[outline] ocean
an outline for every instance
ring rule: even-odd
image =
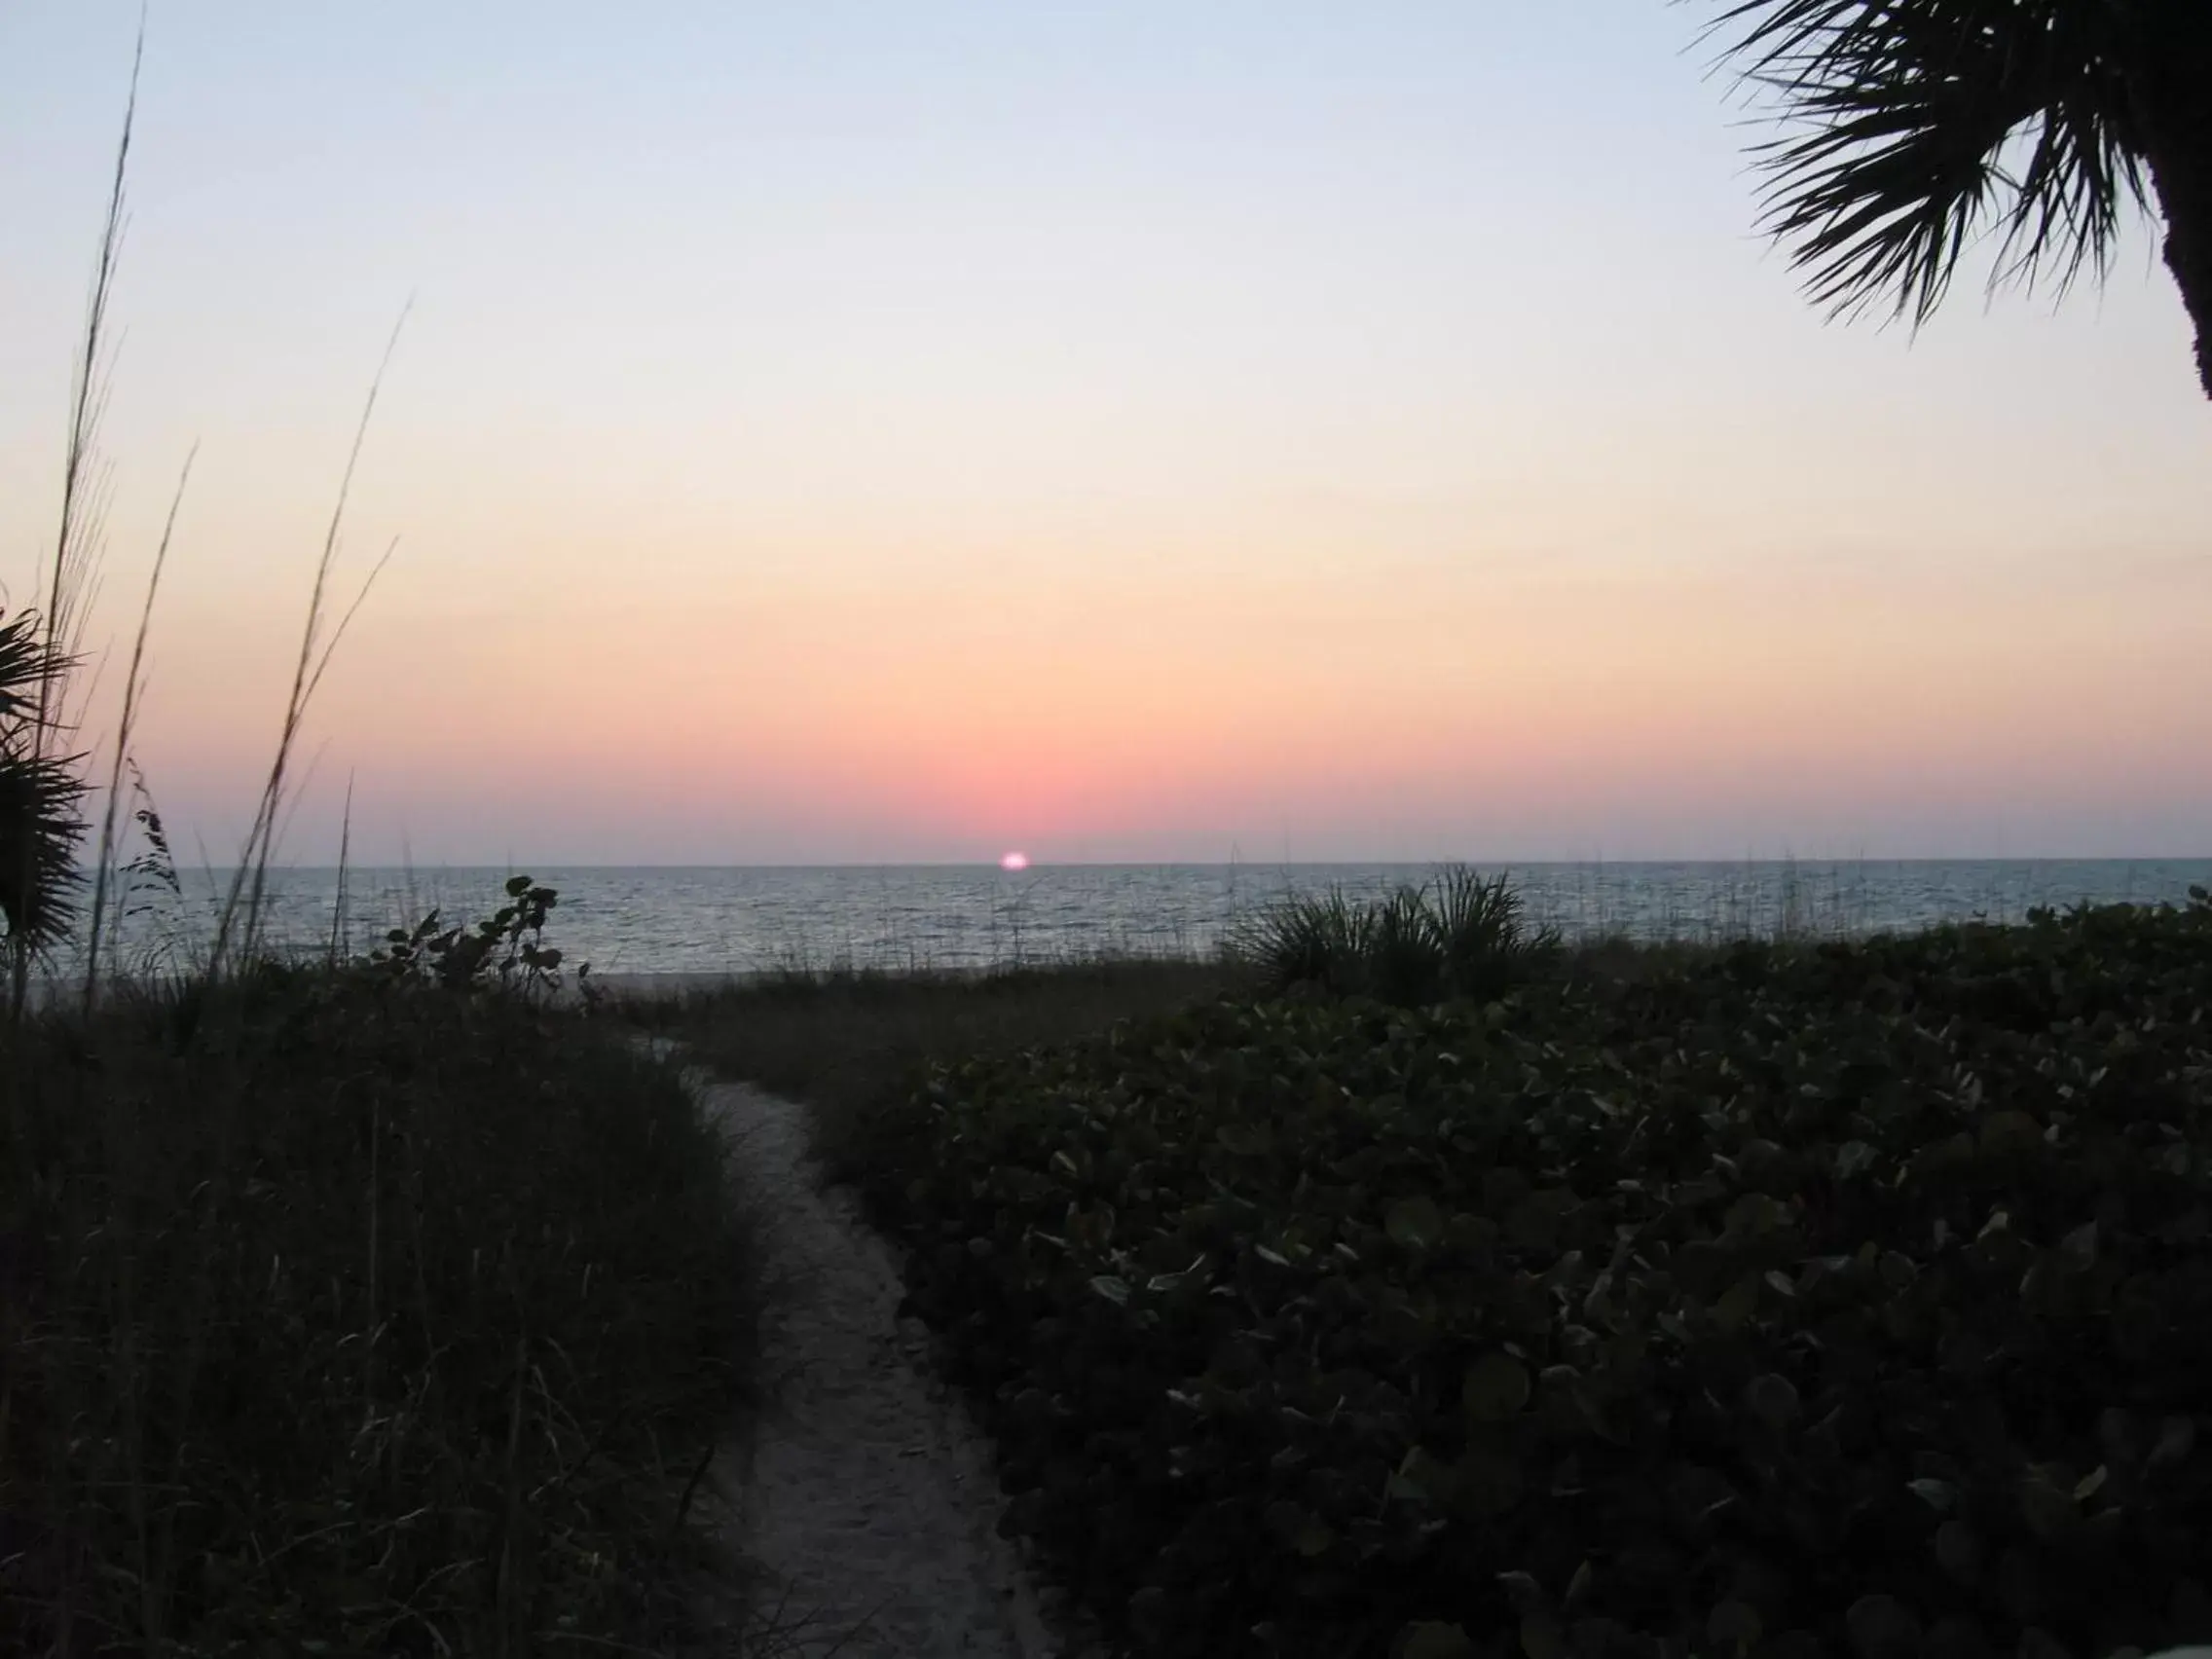
[[[560,894],[547,940],[601,974],[751,973],[781,968],[974,969],[1110,954],[1188,954],[1208,951],[1252,912],[1289,892],[1371,895],[1434,875],[1434,865],[1041,865],[1015,873],[992,866],[535,867],[529,873]],[[1619,934],[1640,939],[1861,935],[1958,919],[2019,920],[2030,907],[2085,902],[2184,903],[2191,884],[2212,885],[2212,860],[1526,864],[1508,868],[1534,921],[1556,924],[1570,938]],[[472,922],[499,904],[505,869],[350,869],[342,940],[356,951],[436,907],[446,922]],[[185,871],[182,894],[141,891],[130,896],[120,961],[126,969],[190,961],[211,937],[222,875]],[[265,935],[296,950],[325,947],[332,939],[340,878],[335,868],[272,869]]]

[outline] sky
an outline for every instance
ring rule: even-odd
[[[152,0],[102,454],[113,471],[83,741],[103,744],[163,515],[188,450],[200,447],[156,611],[138,761],[186,860],[225,863],[252,815],[350,435],[387,336],[410,304],[345,513],[342,583],[397,542],[317,693],[285,858],[334,863],[350,782],[356,861],[558,864],[1069,861],[2185,856],[2212,851],[2212,426],[2152,226],[2135,224],[2105,290],[1984,299],[1977,265],[1926,330],[1827,322],[1756,225],[1749,116],[1698,33],[1712,7],[1620,0],[1539,7],[1486,0],[1124,0],[1120,4],[451,0]],[[55,524],[70,373],[139,15],[135,0],[14,0],[0,18],[0,585],[28,601]]]

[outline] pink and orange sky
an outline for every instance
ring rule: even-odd
[[[150,29],[107,442],[116,490],[93,643],[113,649],[90,715],[101,728],[175,467],[203,444],[161,607],[141,760],[188,858],[223,861],[243,829],[277,717],[315,550],[366,381],[402,302],[416,300],[369,441],[350,521],[348,569],[401,541],[325,684],[288,858],[330,863],[350,773],[356,858],[435,863],[986,861],[1016,845],[1040,860],[1300,859],[2202,854],[2212,845],[2212,425],[2150,226],[2137,226],[2106,291],[1982,302],[1976,267],[1926,332],[1825,324],[1753,228],[1742,116],[1697,42],[1700,9],[1635,0],[1542,8],[1453,0],[1141,0],[1114,7],[764,0],[745,5],[155,3]],[[54,519],[69,365],[138,11],[129,0],[47,0],[0,15],[0,579],[25,598]]]

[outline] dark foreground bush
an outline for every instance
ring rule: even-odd
[[[679,1510],[745,1376],[749,1254],[722,1177],[721,1149],[675,1077],[576,1016],[550,1014],[519,995],[454,990],[387,966],[336,973],[266,971],[216,993],[200,986],[133,1000],[85,1024],[37,1022],[0,1038],[0,1651],[30,1654],[595,1654],[654,1648],[680,1622]]]
[[[1529,926],[1523,900],[1504,874],[1490,878],[1454,866],[1424,884],[1404,884],[1383,897],[1360,902],[1335,889],[1324,895],[1291,895],[1266,907],[1235,932],[1230,948],[1276,992],[1304,989],[1367,996],[1399,1005],[1416,1006],[1451,997],[1495,998],[1560,961],[1562,940],[1557,929]]]
[[[1012,1051],[1104,1031],[1124,1017],[1165,1012],[1250,982],[1248,975],[1228,964],[1161,958],[1129,958],[1036,965],[981,973],[802,972],[719,986],[676,998],[638,998],[620,1011],[641,1027],[680,1037],[689,1056],[725,1075],[754,1082],[810,1105],[813,1152],[840,1178],[857,1173],[878,1139],[882,1113],[899,1105],[932,1058]]]
[[[2098,1655],[2212,1635],[2212,907],[2099,910],[1857,945],[1755,947],[1666,960],[1634,979],[1548,978],[1502,1002],[1408,1013],[1360,1002],[1212,1007],[1079,1046],[947,1069],[885,1127],[867,1174],[875,1209],[911,1246],[910,1288],[1001,1444],[1009,1517],[1132,1652],[1324,1655]]]

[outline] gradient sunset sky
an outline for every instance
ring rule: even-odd
[[[160,608],[141,760],[189,861],[236,847],[274,737],[313,560],[362,394],[401,304],[416,300],[366,449],[346,539],[350,571],[401,541],[323,687],[288,859],[329,864],[351,773],[356,859],[424,863],[782,863],[1227,859],[2179,855],[2212,850],[2212,415],[2194,383],[2182,307],[2138,224],[2106,291],[1983,300],[1977,264],[1927,331],[1825,323],[1755,230],[1742,113],[1697,34],[1710,10],[1653,0],[913,3],[156,0],[149,30],[106,451],[115,468],[89,738],[104,727],[166,496],[190,443],[203,445]],[[69,369],[139,13],[124,0],[27,0],[0,15],[0,580],[25,601],[55,513]]]

